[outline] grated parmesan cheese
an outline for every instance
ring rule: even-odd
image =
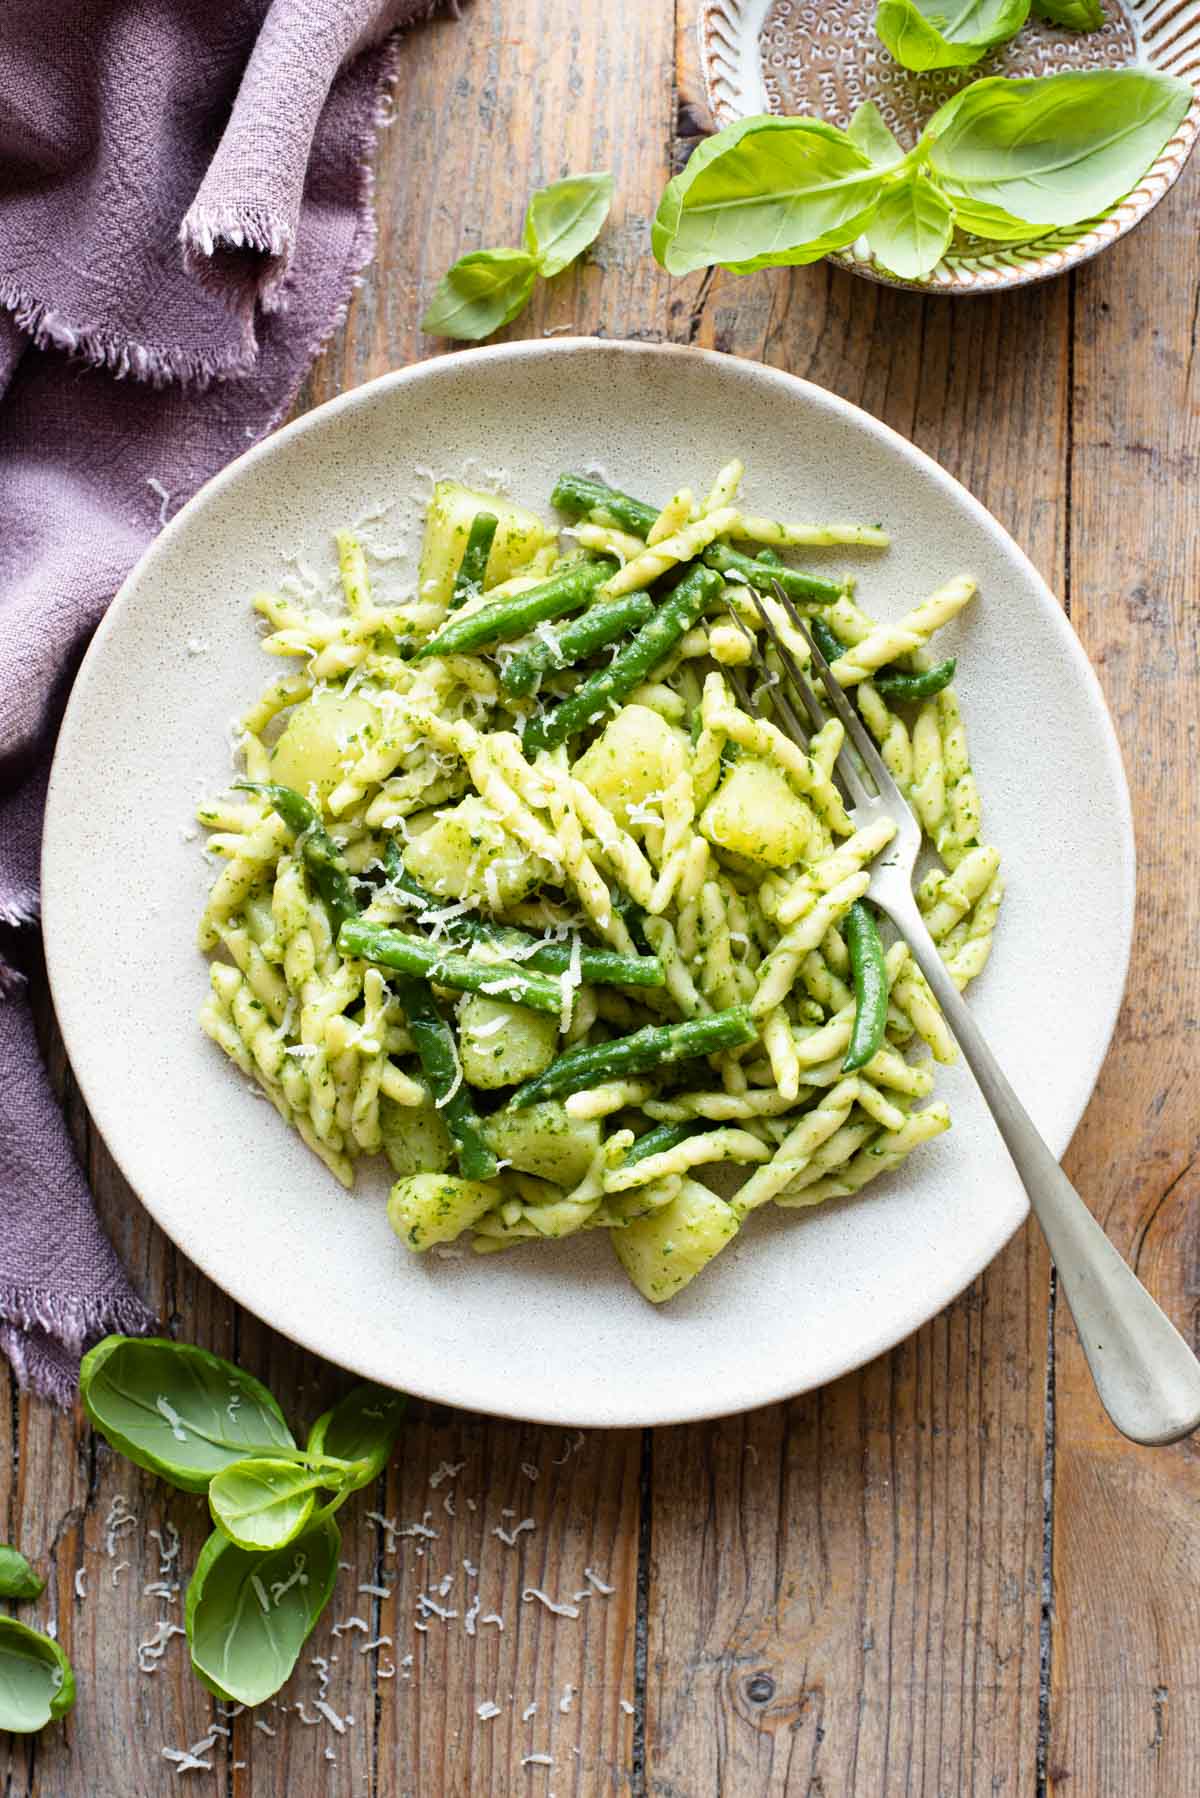
[[[436,1489],[446,1480],[455,1478],[466,1465],[465,1459],[456,1463],[443,1460],[429,1477],[429,1487]]]
[[[608,1584],[603,1580],[589,1567],[584,1567],[584,1579],[601,1595],[608,1596],[612,1595],[616,1589],[613,1585]]]
[[[348,1716],[344,1718],[339,1715],[327,1701],[319,1698],[314,1701],[314,1709],[318,1711],[338,1734],[344,1734],[348,1723],[352,1723],[353,1719]]]
[[[156,1672],[172,1637],[185,1634],[184,1629],[167,1619],[159,1619],[154,1634],[145,1641],[138,1644],[136,1651],[139,1670],[145,1674],[152,1674]]]
[[[488,1721],[502,1714],[502,1707],[491,1700],[480,1703],[476,1708],[476,1713],[480,1720]]]
[[[87,1568],[83,1566],[76,1569],[74,1576],[74,1589],[76,1597],[81,1600],[86,1598],[86,1583]]]
[[[351,1630],[356,1630],[365,1634],[369,1634],[369,1624],[363,1619],[355,1615],[348,1618],[341,1623],[333,1626],[330,1633],[334,1636],[339,1636]]]
[[[577,1605],[566,1603],[557,1603],[538,1588],[528,1587],[522,1591],[522,1602],[527,1603],[537,1600],[550,1612],[555,1615],[577,1619],[580,1613]]]
[[[501,1525],[494,1526],[491,1533],[505,1545],[511,1548],[516,1546],[518,1537],[524,1532],[534,1530],[536,1526],[535,1519],[527,1517],[523,1519],[513,1527],[511,1531],[507,1530]]]

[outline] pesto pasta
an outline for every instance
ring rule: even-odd
[[[960,989],[986,966],[1004,888],[998,851],[987,842],[950,662],[935,663],[928,643],[976,592],[964,575],[878,621],[861,606],[853,583],[796,564],[808,545],[887,549],[878,526],[777,521],[741,507],[742,464],[730,462],[700,501],[683,485],[659,508],[578,474],[558,480],[555,523],[500,496],[442,480],[432,492],[416,576],[401,593],[376,594],[369,552],[350,530],[336,536],[342,603],[260,592],[264,652],[288,663],[241,719],[231,791],[198,809],[218,869],[199,923],[198,946],[212,960],[202,1028],[346,1187],[363,1157],[386,1155],[394,1173],[388,1219],[414,1253],[469,1232],[476,1253],[603,1229],[635,1287],[656,1304],[679,1293],[765,1203],[796,1210],[860,1190],[950,1125],[932,1070],[957,1052],[934,998],[902,941],[882,948],[861,904],[892,826],[853,827],[833,773],[843,728],[833,719],[798,746],[773,678],[745,685],[759,602],[803,664],[809,648],[770,592],[775,574],[819,640],[923,826],[930,855],[916,896]],[[869,1030],[857,956],[859,940],[875,945]]]

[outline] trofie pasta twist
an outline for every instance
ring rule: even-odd
[[[388,1212],[398,1236],[417,1253],[469,1231],[477,1253],[603,1229],[636,1287],[655,1303],[677,1294],[766,1202],[797,1209],[856,1192],[950,1125],[932,1070],[957,1052],[930,991],[902,941],[881,949],[863,899],[895,829],[887,819],[855,830],[835,777],[843,729],[833,718],[798,745],[779,706],[779,664],[749,692],[751,635],[762,627],[757,601],[806,665],[809,647],[773,594],[776,580],[813,631],[921,821],[932,852],[917,900],[960,988],[984,970],[1004,890],[998,851],[981,838],[981,808],[952,674],[925,646],[976,592],[962,575],[885,624],[867,614],[851,583],[782,559],[811,545],[886,549],[878,526],[779,522],[741,507],[742,463],[730,461],[700,503],[684,484],[659,508],[581,475],[563,475],[553,493],[561,529],[501,496],[442,481],[432,495],[415,583],[385,599],[373,594],[371,555],[351,531],[336,536],[343,606],[260,592],[265,651],[301,664],[270,683],[242,720],[234,789],[198,810],[219,868],[199,925],[199,948],[213,959],[201,1026],[346,1187],[360,1158],[385,1153],[396,1175]],[[869,1001],[860,958],[871,951],[876,971]]]

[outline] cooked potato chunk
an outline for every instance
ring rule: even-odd
[[[610,1233],[613,1246],[630,1279],[651,1303],[660,1303],[676,1295],[734,1238],[738,1228],[736,1215],[727,1203],[696,1180],[685,1180],[673,1202]]]
[[[743,757],[733,764],[700,818],[699,829],[713,845],[774,869],[786,869],[805,857],[810,844],[813,819],[811,808],[793,791],[783,774],[769,763],[752,757]]]
[[[498,517],[498,526],[488,560],[484,582],[485,588],[498,584],[523,567],[539,549],[556,539],[554,530],[534,514],[497,495],[477,493],[449,480],[437,483],[428,511],[418,571],[419,599],[444,604],[449,600],[474,516],[484,510]]]

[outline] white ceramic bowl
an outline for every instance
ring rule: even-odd
[[[299,561],[332,576],[332,529],[390,507],[369,529],[375,543],[417,542],[419,467],[447,474],[506,468],[516,497],[544,508],[557,471],[597,461],[630,490],[662,498],[685,478],[700,486],[732,452],[744,455],[754,507],[782,515],[882,518],[895,532],[891,551],[825,557],[857,568],[866,606],[893,615],[960,569],[978,576],[982,596],[950,631],[989,834],[1003,850],[1010,888],[991,964],[971,995],[981,1021],[1055,1151],[1062,1152],[1089,1097],[1118,1011],[1130,945],[1134,868],[1128,797],[1114,734],[1097,683],[1061,610],[1020,549],[969,495],[923,454],[855,407],[789,375],[715,354],[638,344],[560,340],[467,351],[385,376],[304,417],[226,469],[174,518],[123,587],[88,652],[66,713],[51,782],[44,855],[45,932],[52,988],[67,1047],[92,1115],[131,1185],[167,1233],[214,1281],[277,1329],[360,1374],[459,1406],[564,1424],[631,1425],[685,1420],[758,1405],[822,1383],[887,1348],[945,1305],[992,1257],[1025,1216],[1025,1198],[970,1080],[960,1068],[938,1075],[955,1127],[864,1197],[805,1213],[756,1215],[738,1242],[669,1307],[655,1311],[629,1285],[601,1233],[488,1258],[413,1258],[388,1232],[383,1168],[349,1197],[197,1028],[207,977],[194,929],[209,875],[191,819],[196,801],[229,781],[228,726],[277,666],[262,656],[247,596]],[[403,562],[376,564],[382,592],[401,581]]]
[[[1072,69],[1119,67],[1136,60],[1195,83],[1200,73],[1200,0],[1105,0],[1105,27],[1092,33],[1056,28],[1033,14],[1018,36],[968,69],[912,74],[894,61],[874,32],[875,0],[690,0],[696,10],[701,62],[709,104],[718,127],[763,112],[816,115],[844,128],[857,104],[872,99],[904,144],[913,143],[927,119],[951,93],[981,76],[1037,76]],[[1026,245],[985,245],[968,238],[954,244],[934,270],[921,281],[904,281],[879,268],[864,241],[828,259],[855,273],[888,285],[955,294],[992,292],[1044,280],[1090,258],[1138,224],[1173,186],[1194,146],[1200,121],[1200,96],[1136,188],[1103,217],[1054,232]]]

